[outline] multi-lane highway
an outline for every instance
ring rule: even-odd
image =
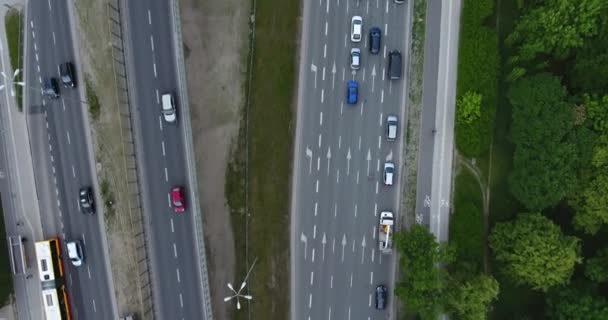
[[[389,293],[393,290],[394,254],[381,254],[378,249],[378,222],[381,209],[399,213],[398,200],[401,187],[400,174],[403,170],[401,158],[407,112],[405,102],[407,53],[409,48],[411,7],[410,3],[396,4],[391,0],[317,0],[304,2],[304,14],[298,100],[298,119],[296,135],[292,212],[292,319],[374,319],[391,317],[393,295],[389,294],[388,308],[382,311],[376,310],[374,304],[374,289],[380,284],[387,285]],[[400,50],[403,57],[402,80],[388,81],[387,76],[387,55],[390,50]],[[394,143],[385,139],[386,116],[390,114],[399,116],[399,138]],[[389,160],[395,162],[397,169],[397,180],[394,186],[384,186],[382,182],[382,165]],[[363,41],[353,44],[350,39],[350,19],[356,15],[363,17]],[[369,31],[370,27],[380,27],[382,34],[380,53],[374,56],[369,53]],[[347,80],[359,81],[359,101],[354,107],[345,103]],[[349,53],[352,47],[360,48],[362,55],[361,68],[356,71],[350,70]]]
[[[83,84],[83,79],[76,78],[77,88],[60,88],[60,97],[55,100],[41,94],[41,87],[46,77],[59,78],[58,64],[68,61],[75,61],[71,35],[70,20],[66,0],[43,2],[29,2],[25,26],[26,48],[27,55],[24,60],[26,72],[25,99],[24,109],[28,114],[28,127],[30,132],[33,162],[40,205],[40,215],[44,238],[59,237],[65,246],[65,240],[78,239],[83,242],[86,260],[85,264],[78,268],[71,265],[68,259],[64,255],[64,264],[67,268],[66,281],[74,319],[116,319],[116,304],[112,289],[112,285],[106,260],[107,252],[103,245],[102,222],[102,215],[84,215],[79,211],[78,192],[81,187],[94,185],[84,115],[88,108],[83,103],[80,88]]]
[[[147,231],[150,242],[152,279],[156,315],[158,319],[204,319],[203,303],[198,258],[197,244],[194,232],[194,213],[192,199],[186,198],[186,211],[178,214],[173,212],[170,199],[170,189],[175,186],[184,186],[186,196],[191,195],[186,165],[184,138],[185,134],[182,120],[184,115],[181,111],[177,80],[173,33],[170,11],[170,1],[156,0],[152,1],[128,1],[127,8],[128,26],[126,30],[130,40],[128,54],[132,91],[131,98],[136,110],[135,114],[136,132],[143,155],[140,159],[143,206],[147,221]],[[168,123],[161,117],[161,96],[165,93],[170,93],[174,96],[177,109],[177,123]]]

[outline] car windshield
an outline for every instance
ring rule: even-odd
[[[175,206],[180,207],[182,206],[182,202],[178,200],[174,200],[173,202]]]

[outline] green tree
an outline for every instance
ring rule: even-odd
[[[461,283],[459,282],[454,284],[450,291],[446,294],[447,306],[448,311],[458,319],[469,320],[483,320],[487,318],[487,314],[488,308],[491,302],[496,299],[499,291],[499,284],[493,277],[481,274]]]
[[[482,96],[476,92],[468,91],[458,99],[457,104],[457,121],[460,121],[464,123],[469,124],[474,121],[478,120],[481,114],[481,108]]]
[[[550,319],[565,320],[608,320],[608,304],[605,298],[597,294],[595,288],[591,287],[577,288],[567,287],[565,288],[557,288],[547,295],[547,303],[549,311],[549,315]]]
[[[594,257],[587,260],[585,266],[585,275],[590,279],[595,282],[604,282],[608,281],[608,248],[605,248],[598,251]]]
[[[527,284],[536,290],[545,291],[554,286],[567,283],[572,275],[575,265],[581,262],[580,253],[580,244],[577,238],[563,235],[559,227],[550,220],[539,213],[520,214],[516,220],[511,222],[499,223],[493,228],[490,237],[490,245],[505,274],[518,284]]]
[[[512,173],[509,178],[509,186],[512,194],[530,210],[541,210],[549,206],[555,205],[570,193],[576,181],[577,149],[575,144],[567,138],[573,129],[574,120],[572,108],[565,102],[566,92],[558,78],[547,74],[540,74],[519,80],[509,89],[508,97],[513,107],[512,118],[511,139],[515,145]]]
[[[596,234],[604,224],[608,224],[608,196],[605,191],[608,190],[608,176],[604,174],[600,174],[590,178],[590,182],[586,185],[580,195],[582,203],[574,215],[573,222],[575,227],[589,234]]]
[[[449,263],[453,258],[453,251],[446,246],[438,244],[433,235],[424,227],[416,224],[407,232],[396,233],[394,238],[395,244],[400,253],[401,280],[396,286],[395,293],[411,311],[419,314],[422,319],[436,319],[443,309],[443,296],[446,285],[447,274],[445,270],[439,267],[439,263]]]
[[[545,0],[531,6],[519,20],[513,32],[507,39],[507,43],[518,47],[518,53],[522,60],[528,61],[534,59],[537,55],[542,53],[555,55],[559,57],[565,57],[570,49],[582,47],[585,39],[598,33],[601,16],[606,5],[606,0]]]

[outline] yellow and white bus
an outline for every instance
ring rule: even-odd
[[[61,256],[61,248],[59,239],[55,238],[36,242],[35,245],[36,257],[41,284],[44,309],[46,320],[71,320],[71,315],[69,305],[69,301],[64,282],[64,271]]]

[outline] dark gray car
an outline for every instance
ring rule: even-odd
[[[392,50],[394,51],[390,51],[389,55],[388,64],[388,78],[391,80],[399,80],[401,77],[402,64],[401,53],[396,50]]]
[[[76,83],[73,70],[73,66],[71,62],[66,62],[59,65],[59,69],[61,81],[64,87],[70,87],[72,88],[76,86]]]
[[[384,285],[380,285],[376,287],[375,302],[375,308],[379,310],[383,310],[386,308],[387,300],[387,289]]]
[[[44,95],[49,97],[55,99],[60,97],[59,92],[59,88],[58,83],[56,78],[47,78],[44,82],[43,89],[43,93]]]

